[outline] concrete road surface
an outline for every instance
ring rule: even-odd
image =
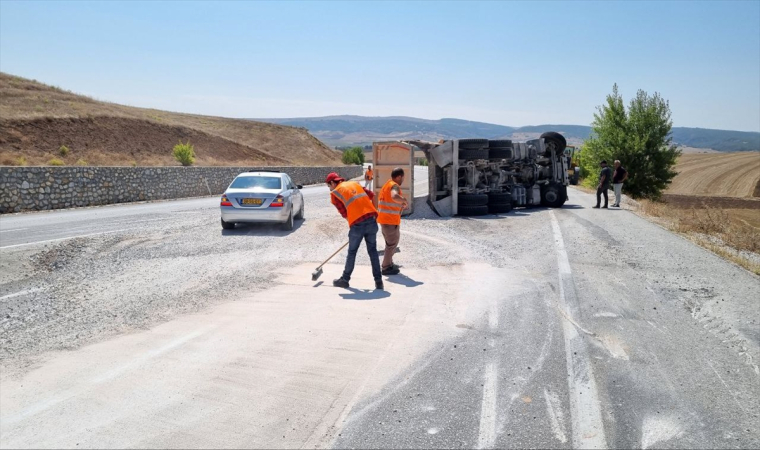
[[[330,281],[341,274],[344,253],[327,266],[319,282],[310,280],[315,266],[343,243],[348,227],[330,204],[324,187],[307,188],[306,219],[291,233],[260,225],[221,231],[215,198],[0,217],[0,358],[0,448],[202,448],[481,448],[512,447],[581,448],[760,448],[760,278],[625,210],[592,210],[593,197],[571,189],[570,202],[562,209],[518,209],[508,214],[478,218],[436,218],[418,197],[415,214],[402,222],[402,252],[394,256],[404,275],[385,277],[386,291],[374,291],[367,255],[362,248],[349,290],[333,288]],[[417,168],[417,195],[425,195],[426,169]]]

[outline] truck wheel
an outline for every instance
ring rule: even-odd
[[[503,213],[507,213],[511,211],[512,210],[512,206],[511,202],[509,203],[503,203],[489,204],[488,207],[489,213],[494,214]]]
[[[511,193],[488,193],[488,205],[497,204],[511,203],[512,201]]]
[[[490,212],[488,206],[464,206],[460,205],[458,208],[458,215],[463,216],[479,216],[486,215]]]
[[[481,149],[488,148],[489,143],[487,139],[459,139],[459,150],[466,149]]]
[[[488,204],[489,200],[489,196],[486,194],[458,194],[458,206],[484,206]]]
[[[460,149],[459,154],[459,160],[484,160],[489,159],[489,151],[487,148],[483,149]]]
[[[550,149],[553,147],[557,155],[558,154],[563,154],[567,144],[566,138],[559,133],[555,132],[544,132],[540,137],[544,139],[547,147],[547,151],[544,156],[550,156],[551,154]]]
[[[513,159],[513,153],[512,148],[490,148],[488,151],[488,159],[492,160]]]
[[[554,183],[550,183],[550,184],[542,186],[541,191],[541,205],[554,208],[561,207],[565,202],[567,198],[567,192],[565,186]]]
[[[489,140],[488,143],[488,147],[491,148],[509,148],[513,147],[512,141],[510,140]]]

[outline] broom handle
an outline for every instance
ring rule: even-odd
[[[324,261],[321,265],[317,267],[317,270],[321,268],[330,260],[341,251],[350,243],[348,242],[347,242],[340,247],[340,248]]]

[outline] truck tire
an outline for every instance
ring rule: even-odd
[[[459,160],[484,160],[489,159],[489,151],[487,148],[483,149],[461,149],[460,147],[459,154]]]
[[[490,142],[486,139],[459,139],[459,147],[460,151],[463,149],[481,149],[488,148]]]
[[[509,148],[513,147],[512,141],[510,140],[489,140],[488,143],[488,147],[491,148]]]
[[[565,202],[567,198],[567,191],[565,186],[555,183],[551,183],[541,187],[541,205],[544,206],[555,208],[561,207]]]
[[[463,216],[479,216],[486,215],[490,212],[488,206],[464,206],[460,205],[458,208],[458,215]]]
[[[511,193],[488,193],[488,205],[495,204],[511,203],[512,201]]]
[[[563,154],[567,144],[566,138],[559,133],[555,132],[544,132],[540,137],[544,139],[547,147],[547,151],[545,152],[544,156],[550,156],[551,154],[550,147],[554,147],[556,154]]]
[[[509,203],[503,203],[489,204],[488,207],[489,213],[493,214],[506,213],[510,212],[512,210],[512,206],[511,202]]]
[[[457,200],[459,206],[484,206],[488,204],[489,200],[489,196],[486,194],[459,194]]]
[[[510,160],[513,159],[513,152],[512,148],[490,148],[488,151],[488,159],[493,160],[499,160],[506,159]]]

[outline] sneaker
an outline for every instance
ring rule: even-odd
[[[376,281],[375,284],[377,290],[384,290],[384,285],[382,280],[378,281]]]
[[[400,273],[400,268],[399,270],[398,266],[393,265],[382,269],[381,272],[382,275],[396,275]]]
[[[614,207],[618,207],[619,209],[620,205],[618,204],[614,204],[610,206]]]
[[[601,208],[603,209],[608,209],[608,206],[606,205]]]
[[[601,207],[598,205],[594,206],[591,208],[598,209]]]
[[[349,282],[346,280],[342,278],[338,278],[340,279],[335,279],[333,282],[333,286],[343,288],[349,288]]]

